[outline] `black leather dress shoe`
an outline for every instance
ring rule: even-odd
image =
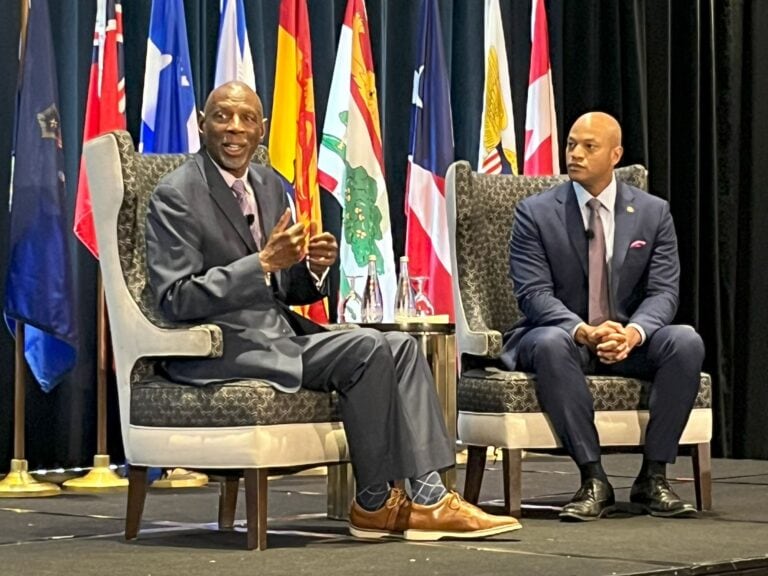
[[[644,478],[638,478],[632,486],[630,494],[630,501],[646,513],[654,516],[665,517],[696,516],[698,512],[693,505],[680,499],[670,486],[666,478],[660,475],[655,475]]]
[[[613,488],[609,483],[598,479],[587,479],[582,485],[568,504],[564,506],[558,517],[564,521],[589,521],[596,520],[615,507],[615,500]]]

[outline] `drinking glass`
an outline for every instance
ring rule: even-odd
[[[424,276],[415,276],[411,278],[414,287],[415,293],[414,299],[416,315],[419,316],[430,316],[434,315],[434,308],[427,296],[426,289],[428,277]]]
[[[346,277],[348,288],[347,296],[343,300],[339,308],[339,323],[357,323],[361,322],[362,316],[362,300],[356,289],[356,280],[362,276],[352,275],[347,275]]]

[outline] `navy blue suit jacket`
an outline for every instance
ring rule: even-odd
[[[570,181],[521,201],[517,208],[510,243],[510,275],[523,319],[506,334],[502,357],[507,366],[515,367],[519,341],[531,328],[544,326],[559,327],[570,334],[580,322],[586,322],[588,315],[588,241],[573,185]],[[617,180],[613,253],[610,278],[611,318],[623,324],[636,323],[642,327],[648,340],[660,328],[672,322],[678,306],[679,268],[676,234],[668,202]]]

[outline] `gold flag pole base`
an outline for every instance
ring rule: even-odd
[[[165,470],[163,476],[150,485],[151,488],[173,489],[188,488],[196,488],[206,486],[210,480],[206,474],[189,470],[182,468],[175,468],[173,469]]]
[[[64,482],[63,486],[69,491],[91,492],[120,491],[126,490],[128,486],[128,480],[119,476],[115,471],[110,468],[110,459],[109,455],[102,455],[98,454],[94,456],[94,464],[92,469],[84,476],[70,479]]]
[[[45,482],[39,482],[28,473],[28,462],[24,459],[12,459],[10,472],[6,476],[0,483],[0,498],[18,498],[47,497],[59,495],[61,491],[60,487],[56,484]]]

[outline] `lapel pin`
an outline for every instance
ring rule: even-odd
[[[635,210],[633,206],[629,205],[631,206],[627,206],[626,211],[629,213],[634,213]]]

